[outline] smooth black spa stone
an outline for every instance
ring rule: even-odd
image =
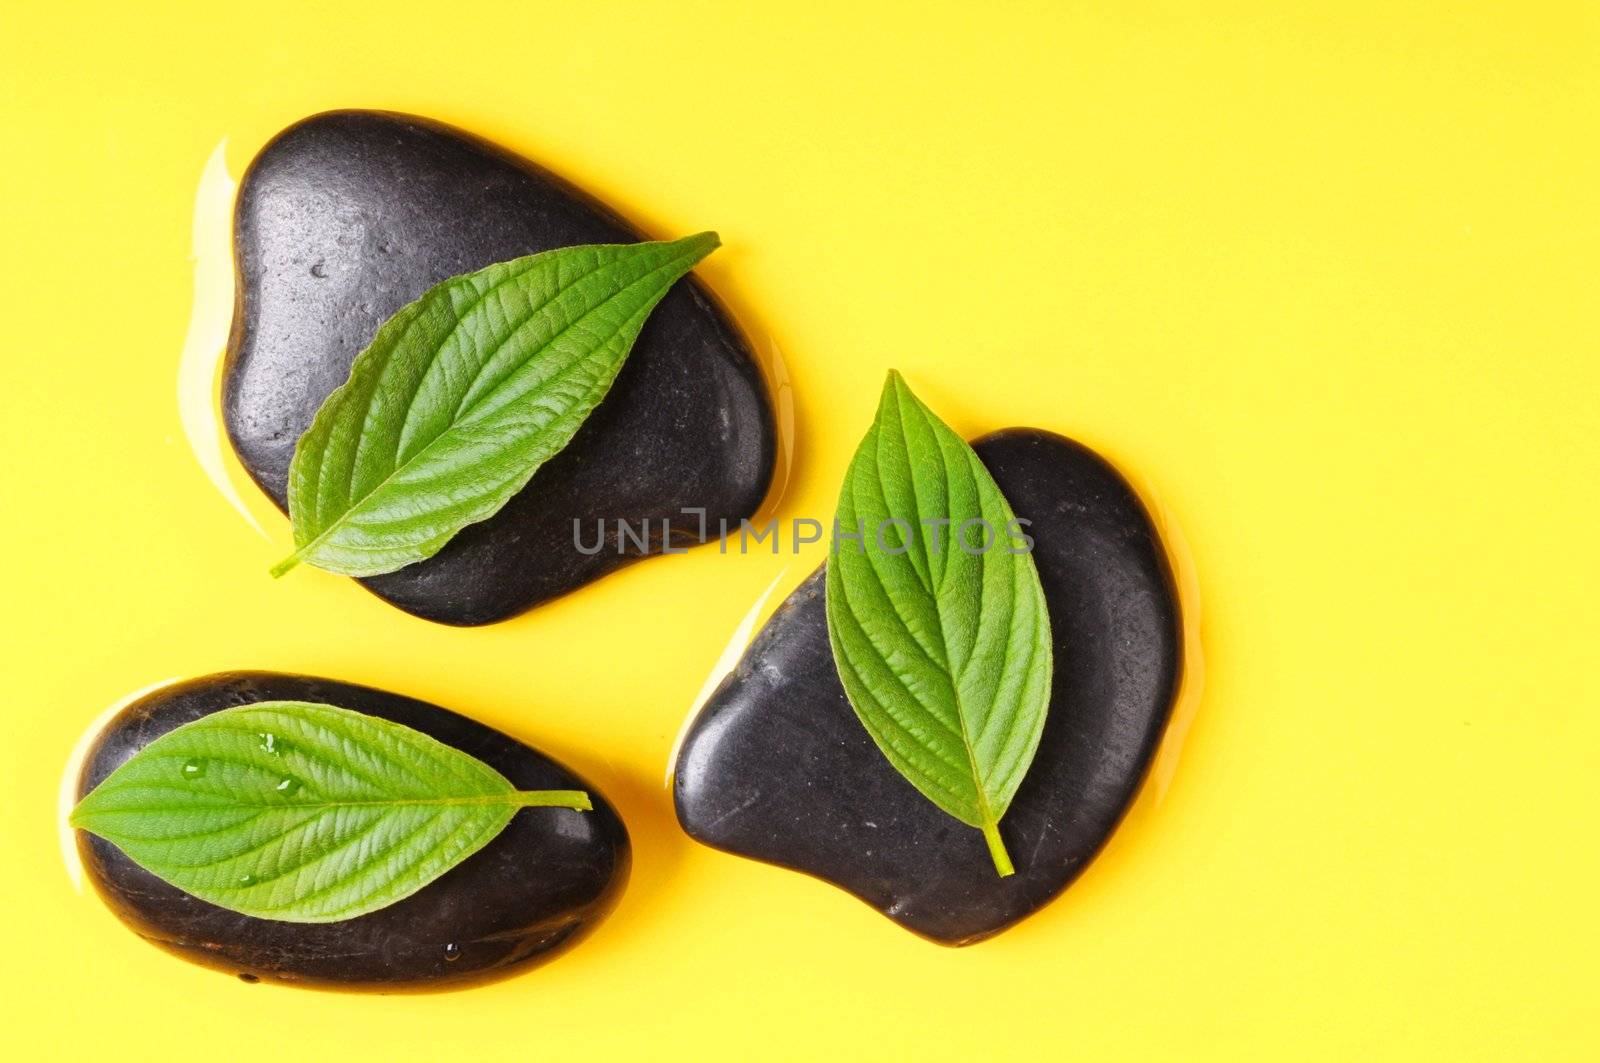
[[[151,741],[174,728],[226,708],[269,700],[297,700],[331,704],[406,725],[482,760],[521,789],[583,789],[591,796],[594,810],[520,809],[504,830],[479,851],[410,897],[372,913],[336,923],[309,924],[272,921],[230,912],[188,894],[140,868],[111,843],[79,830],[78,848],[89,878],[114,913],[138,935],[182,957],[247,980],[379,991],[438,990],[497,978],[542,962],[578,942],[607,915],[623,892],[632,857],[627,833],[615,810],[595,788],[559,763],[495,730],[424,701],[331,680],[264,672],[232,672],[176,683],[139,698],[110,721],[89,752],[78,783],[80,798]]]
[[[577,244],[636,242],[642,235],[608,208],[537,165],[451,127],[416,117],[372,111],[340,111],[310,117],[279,134],[252,162],[238,190],[234,231],[238,293],[223,378],[223,417],[244,468],[281,509],[286,509],[287,475],[295,444],[326,397],[347,378],[352,361],[388,317],[440,280],[519,256]],[[671,521],[673,548],[699,543],[698,531],[755,514],[770,484],[776,451],[775,423],[760,372],[740,331],[704,286],[692,277],[679,280],[653,311],[609,394],[564,449],[494,517],[465,528],[434,558],[361,582],[381,597],[414,615],[449,624],[474,625],[503,620],[663,548],[662,521]],[[647,548],[615,534],[618,520],[651,523]],[[580,521],[586,548],[595,545],[597,521],[604,520],[608,538],[600,551],[587,554],[574,546],[574,520]],[[681,510],[705,509],[706,525]]]
[[[1027,519],[1053,630],[1054,676],[1048,717],[1035,760],[999,827],[1018,872],[1005,880],[997,876],[980,832],[946,815],[893,769],[856,718],[837,676],[826,625],[824,569],[817,570],[784,602],[692,724],[674,769],[678,820],[692,837],[718,848],[810,873],[850,891],[905,927],[941,943],[962,946],[992,935],[1041,908],[1081,873],[1123,817],[1152,759],[1177,693],[1183,652],[1175,586],[1158,533],[1133,490],[1109,464],[1087,448],[1052,433],[1013,428],[979,439],[973,446],[1019,517]]]

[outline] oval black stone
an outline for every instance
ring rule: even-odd
[[[847,889],[905,927],[944,944],[963,945],[988,937],[1045,905],[1081,873],[1124,815],[1153,757],[1176,696],[1183,662],[1176,588],[1158,534],[1134,491],[1106,461],[1074,441],[1033,429],[1010,429],[976,440],[974,448],[1035,540],[1034,552],[1052,623],[1054,675],[1049,712],[1037,756],[1000,827],[1018,873],[998,878],[979,832],[946,815],[893,769],[855,716],[837,676],[827,634],[822,568],[784,602],[692,724],[675,765],[677,817],[690,836],[718,848],[813,874]]]
[[[522,789],[584,789],[593,798],[593,812],[546,809],[521,810],[488,845],[415,894],[391,906],[353,919],[327,924],[286,923],[236,914],[200,900],[148,873],[106,840],[78,831],[78,849],[89,878],[116,916],[144,938],[186,959],[236,975],[243,980],[388,991],[450,988],[503,976],[544,961],[579,941],[610,912],[623,891],[632,858],[627,833],[615,810],[593,786],[553,760],[498,731],[423,701],[338,681],[266,672],[230,672],[174,684],[139,698],[116,716],[95,741],[83,766],[78,792],[81,798],[142,747],[163,734],[221,709],[268,700],[300,700],[331,704],[404,724],[480,759]]]
[[[288,128],[262,149],[241,181],[235,213],[236,308],[223,375],[223,417],[242,465],[279,507],[286,509],[287,472],[297,440],[382,322],[440,280],[518,256],[576,244],[635,242],[641,234],[609,209],[546,170],[459,130],[421,118],[381,112],[345,111],[317,115]],[[663,548],[663,521],[671,521],[673,547],[698,543],[700,523],[682,509],[704,508],[709,528],[755,514],[771,482],[776,451],[774,419],[758,367],[738,329],[701,282],[689,277],[675,285],[653,311],[610,392],[563,451],[494,517],[464,529],[435,557],[362,583],[381,597],[414,615],[449,624],[474,625],[505,619]],[[651,521],[647,549],[614,535],[599,553],[587,554],[574,547],[574,519],[582,522],[584,545],[593,545],[598,520]]]

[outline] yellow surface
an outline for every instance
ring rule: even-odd
[[[23,1054],[169,1060],[751,1058],[1593,1058],[1597,867],[1596,525],[1600,379],[1594,262],[1600,230],[1600,17],[1587,2],[1287,4],[767,4],[381,3],[357,18],[331,3],[8,3],[0,9],[0,292],[6,326],[0,443],[4,469],[3,997],[7,1043]],[[1056,904],[996,941],[954,952],[918,940],[833,887],[695,846],[677,830],[661,777],[676,730],[730,636],[770,582],[786,592],[816,558],[689,556],[655,559],[518,620],[484,630],[449,630],[404,616],[339,578],[308,570],[270,581],[287,529],[253,497],[271,539],[255,532],[207,477],[176,397],[194,292],[195,191],[219,141],[233,177],[268,136],[297,117],[340,105],[425,112],[492,137],[571,176],[663,236],[716,226],[727,244],[702,270],[763,342],[782,349],[796,394],[796,470],[780,514],[824,517],[889,365],[967,434],[1015,423],[1050,427],[1096,444],[1158,493],[1191,547],[1204,611],[1205,691],[1163,798],[1149,791],[1102,859]],[[373,998],[249,986],[179,962],[127,934],[64,870],[56,829],[58,780],[73,744],[102,707],[153,681],[242,666],[324,673],[426,697],[498,725],[571,761],[618,801],[637,842],[637,870],[621,908],[594,938],[554,964],[498,985],[439,997]]]

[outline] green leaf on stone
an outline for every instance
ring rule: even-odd
[[[1051,691],[1052,649],[1048,611],[1028,538],[992,477],[970,446],[915,397],[898,374],[890,372],[874,422],[856,452],[843,483],[826,577],[826,609],[830,641],[841,681],[855,712],[883,754],[903,776],[947,814],[982,831],[999,875],[1014,873],[998,826],[1035,755]]]
[[[302,923],[323,923],[350,919],[385,907],[423,888],[493,840],[521,807],[592,808],[583,791],[519,791],[498,772],[473,757],[405,726],[334,706],[278,700],[222,710],[163,734],[141,749],[83,798],[69,818],[72,825],[104,838],[157,878],[212,904],[256,918]]]
[[[716,234],[708,232],[673,242],[574,246],[516,259],[441,282],[391,317],[354,361],[349,379],[326,399],[297,445],[289,474],[288,499],[296,551],[271,570],[279,576],[303,562],[351,576],[374,576],[429,558],[465,526],[491,517],[529,481],[542,464],[563,449],[610,388],[648,315],[672,284],[719,245]]]

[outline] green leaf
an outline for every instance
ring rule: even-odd
[[[999,875],[1014,873],[998,827],[1035,754],[1045,719],[1051,687],[1052,649],[1048,612],[1028,539],[993,479],[972,449],[910,392],[898,373],[890,372],[875,420],[852,460],[840,497],[832,552],[826,569],[826,607],[830,640],[841,681],[857,715],[890,764],[947,814],[983,831]]]
[[[719,245],[717,235],[707,232],[677,241],[569,247],[513,260],[444,281],[392,316],[354,361],[348,381],[329,396],[298,443],[290,469],[288,497],[296,551],[272,569],[277,577],[304,561],[330,571],[355,576],[379,575],[432,556],[464,527],[494,515],[570,438],[607,393],[650,312],[674,282]]]
[[[217,906],[258,918],[304,923],[336,922],[381,909],[418,891],[490,842],[520,808],[545,806],[587,811],[593,806],[583,791],[518,791],[489,765],[408,727],[329,705],[278,700],[222,710],[173,730],[146,745],[80,801],[69,822],[114,844],[139,865],[170,884]]]

